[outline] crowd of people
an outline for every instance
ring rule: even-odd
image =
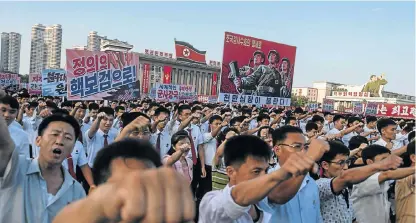
[[[157,102],[147,98],[128,101],[66,101],[59,98],[30,95],[25,92],[18,95],[9,95],[0,89],[0,223],[41,223],[144,222],[155,223],[159,222],[242,223],[251,222],[324,223],[410,223],[415,221],[415,120],[401,120],[315,111],[304,111],[301,107],[267,108],[252,105],[190,102]]]

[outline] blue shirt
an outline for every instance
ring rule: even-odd
[[[315,180],[311,178],[308,174],[304,179],[301,185],[299,190],[293,198],[283,205],[268,202],[268,207],[261,207],[265,204],[260,202],[260,207],[264,209],[271,209],[273,210],[271,218],[269,223],[283,222],[292,223],[323,223],[322,218],[320,210],[319,190]],[[281,167],[278,164],[277,166],[269,170],[269,173],[277,170]]]

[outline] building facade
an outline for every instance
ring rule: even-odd
[[[150,70],[149,81],[148,85],[149,89],[149,92],[143,92],[142,95],[147,95],[150,93],[150,89],[155,88],[157,84],[163,83],[163,66],[170,66],[172,67],[170,84],[174,84],[187,85],[191,85],[195,86],[196,91],[198,95],[211,95],[212,91],[213,81],[213,76],[215,72],[218,77],[220,76],[220,68],[216,66],[193,63],[178,61],[176,59],[151,55],[147,54],[139,53],[140,61],[140,70],[139,74],[141,83],[143,86],[143,76],[144,64],[149,64]],[[218,82],[216,90],[217,94],[220,85]]]
[[[16,73],[19,73],[20,63],[21,40],[21,35],[18,33],[13,32],[7,33],[3,32],[2,34],[1,32],[1,43],[0,66],[0,71]]]
[[[73,46],[73,49],[78,50],[87,50],[87,46]]]
[[[133,48],[133,45],[130,44],[126,42],[117,40],[117,39],[112,40],[108,39],[101,39],[101,45],[100,43],[101,51],[114,51],[123,52],[127,52]]]
[[[309,102],[317,102],[318,90],[319,89],[307,87],[293,87],[292,90],[292,94],[295,96],[303,96],[308,98]]]
[[[312,87],[317,89],[317,103],[323,103],[323,99],[330,99],[334,100],[334,108],[337,110],[341,110],[351,108],[353,107],[353,102],[376,102],[380,103],[401,104],[410,104],[415,103],[415,96],[407,95],[391,92],[386,91],[382,91],[382,97],[371,97],[369,92],[361,92],[365,85],[346,85],[338,83],[328,82],[323,81],[321,82],[314,82]]]
[[[106,37],[99,36],[97,32],[95,31],[91,31],[88,36],[87,43],[87,49],[90,51],[100,51],[101,49],[101,40]]]
[[[31,40],[31,45],[30,68],[29,73],[40,73],[43,69],[48,68],[60,68],[61,60],[62,36],[62,27],[58,24],[46,27],[41,24],[36,24],[32,27]]]

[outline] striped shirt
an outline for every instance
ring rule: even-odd
[[[226,172],[226,169],[223,158],[221,158],[218,165],[213,165],[212,168],[212,190],[221,190],[225,188],[229,181],[229,178]]]

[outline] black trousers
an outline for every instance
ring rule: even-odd
[[[196,195],[197,197],[202,199],[203,196],[208,192],[212,190],[212,167],[208,165],[205,165],[206,175],[206,177],[200,179],[199,187]]]

